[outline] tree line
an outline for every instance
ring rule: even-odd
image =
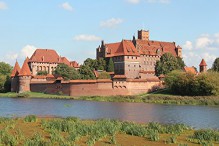
[[[161,57],[159,61],[156,62],[155,69],[155,74],[158,76],[162,74],[165,75],[164,83],[167,89],[169,89],[172,93],[180,95],[198,96],[213,95],[219,95],[219,58],[216,58],[211,68],[205,73],[200,73],[196,75],[188,72],[185,72],[183,68],[184,68],[185,64],[183,60],[181,58],[177,58],[172,55],[173,54],[167,53]]]

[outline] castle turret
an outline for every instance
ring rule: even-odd
[[[206,72],[207,70],[207,65],[204,59],[203,58],[199,66],[200,68],[200,72]]]
[[[138,39],[143,40],[149,40],[149,30],[147,31],[143,30],[139,30],[138,33]]]
[[[19,74],[19,93],[26,92],[30,91],[30,83],[32,75],[30,69],[28,65],[28,62],[29,58],[25,58],[27,59],[25,60]]]
[[[182,48],[178,45],[176,48],[176,52],[178,57],[182,58]]]
[[[20,67],[17,61],[16,62],[14,68],[12,71],[11,76],[11,92],[18,92],[19,88],[19,77],[18,76],[20,71]]]

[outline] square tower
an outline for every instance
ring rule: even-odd
[[[143,40],[149,40],[149,30],[145,31],[147,30],[139,30],[138,33],[138,39]]]

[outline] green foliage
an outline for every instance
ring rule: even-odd
[[[98,61],[95,59],[88,58],[84,61],[84,65],[88,66],[91,70],[97,70],[98,68]]]
[[[199,96],[212,95],[219,95],[219,81],[218,83],[219,77],[219,73],[215,72],[209,72],[201,74],[200,74],[196,76],[190,73],[186,73],[181,71],[173,71],[166,75],[165,80],[165,84],[173,93],[181,95]]]
[[[216,58],[212,66],[212,70],[215,71],[219,72],[219,58]]]
[[[219,133],[218,131],[210,130],[197,130],[197,132],[196,130],[192,136],[190,136],[189,141],[200,144],[204,146],[209,146],[213,145],[212,142],[215,141],[215,142],[219,142]]]
[[[100,58],[97,60],[98,64],[97,70],[106,70],[106,61],[102,58]]]
[[[6,75],[10,75],[11,71],[12,71],[12,67],[8,64],[4,62],[0,62],[0,74],[8,76]]]
[[[178,57],[176,57],[177,59],[177,61],[180,67],[180,69],[183,69],[185,67],[185,63],[182,58]]]
[[[37,117],[34,115],[29,115],[25,117],[24,120],[26,122],[36,122],[37,121]]]
[[[111,78],[109,74],[110,73],[105,72],[101,72],[98,77],[98,79],[110,79]]]
[[[18,92],[17,97],[22,98],[26,98],[30,97],[29,93],[27,92],[22,92],[24,93],[19,93]]]
[[[155,74],[158,76],[162,74],[164,74],[164,75],[174,70],[181,69],[182,69],[183,65],[184,67],[184,62],[180,59],[178,59],[175,57],[170,53],[166,53],[162,55],[159,61],[156,62],[155,69]]]
[[[44,76],[42,75],[47,75],[49,73],[46,71],[39,71],[38,70],[37,75]]]
[[[109,72],[114,72],[114,64],[112,58],[110,58],[107,65],[106,71]]]
[[[4,130],[0,130],[0,146],[2,144],[8,146],[15,146],[19,143],[18,142],[15,137],[16,136],[11,135],[7,130],[3,129]]]
[[[63,64],[59,64],[54,72],[54,74],[62,76],[65,80],[71,80],[80,79],[80,75],[77,70],[76,70],[72,67],[67,66],[69,65]]]
[[[106,68],[106,63],[105,59],[101,58],[97,59],[99,60],[95,59],[88,58],[84,61],[84,65],[88,66],[91,70],[105,70]]]
[[[78,71],[79,71],[80,75],[81,75],[81,79],[87,80],[88,79],[95,79],[95,77],[93,72],[89,67],[85,65],[81,65]]]
[[[177,138],[174,134],[174,136],[170,136],[165,142],[167,144],[174,144],[172,143],[176,144],[177,142]]]

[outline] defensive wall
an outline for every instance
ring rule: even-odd
[[[60,93],[65,95],[74,96],[103,96],[124,95],[134,95],[148,92],[149,91],[155,90],[160,87],[162,83],[161,84],[160,80],[154,79],[147,80],[139,79],[124,79],[116,80],[104,79],[100,80],[81,80],[59,81],[60,80],[52,81],[39,81],[35,80],[31,81],[30,86],[30,90],[33,92],[42,92],[50,94],[55,94]]]

